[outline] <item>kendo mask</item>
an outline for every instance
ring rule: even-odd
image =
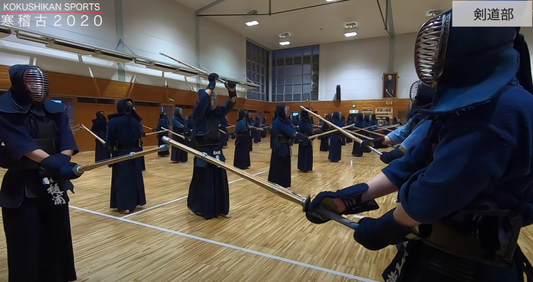
[[[438,66],[445,60],[447,43],[449,35],[451,22],[451,13],[445,13],[429,20],[423,24],[418,33],[415,42],[415,68],[418,77],[422,83],[432,86],[438,79],[442,73],[443,68]]]
[[[101,118],[99,119],[104,118],[105,118],[105,113],[102,111],[98,111],[96,114],[96,118]]]
[[[10,68],[10,74],[12,82],[12,90],[13,92],[17,91],[26,97],[20,97],[24,100],[30,101],[36,103],[40,103],[44,101],[47,97],[49,93],[49,80],[47,74],[38,67],[37,66],[21,65],[17,65]],[[14,74],[19,71],[18,75]]]
[[[124,111],[126,114],[130,114],[130,113],[135,110],[134,109],[132,101],[128,100],[127,100],[125,104],[126,104],[126,106],[124,110]]]
[[[217,107],[218,103],[218,95],[217,93],[213,91],[210,95],[210,109],[213,110]]]

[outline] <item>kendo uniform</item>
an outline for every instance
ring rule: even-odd
[[[326,135],[327,136],[323,136],[319,137],[320,141],[320,148],[319,148],[321,152],[325,152],[329,151],[329,139],[330,137]],[[329,131],[329,127],[328,124],[324,123],[322,123],[321,130],[323,132],[325,132]]]
[[[517,245],[520,229],[533,223],[533,198],[530,191],[533,181],[533,98],[531,86],[531,77],[516,72],[530,69],[530,62],[520,60],[521,54],[529,49],[512,48],[526,44],[522,36],[514,37],[520,29],[511,27],[453,27],[451,10],[426,22],[418,33],[415,46],[415,68],[422,83],[434,85],[435,97],[431,109],[420,111],[433,121],[426,137],[403,157],[393,162],[378,175],[383,186],[360,184],[334,192],[322,192],[309,205],[312,210],[326,198],[339,198],[347,207],[343,213],[348,214],[355,208],[362,210],[366,203],[361,201],[364,191],[372,188],[375,193],[399,187],[401,208],[391,210],[378,219],[362,218],[354,235],[355,240],[368,249],[378,250],[404,241],[404,246],[383,274],[386,281],[477,282],[521,282],[525,272],[531,282],[533,269]],[[403,225],[395,218],[409,217],[420,224],[416,229]],[[307,218],[316,223],[325,222],[309,213]],[[414,232],[419,240],[408,240]],[[436,58],[430,62],[424,58]]]
[[[362,157],[364,152],[362,147],[366,147],[361,145],[359,142],[353,142],[352,152],[352,156],[357,157]],[[354,123],[354,127],[359,128],[364,128],[365,126],[364,116],[362,113],[358,113],[356,116],[356,120]]]
[[[342,134],[340,135],[341,141],[341,146],[345,146],[346,144],[346,136]],[[345,120],[345,116],[341,116],[340,125],[341,128],[345,126],[346,124]]]
[[[247,141],[249,145],[249,150],[252,151],[253,151],[253,136],[256,131],[255,129],[251,129],[248,133]],[[254,123],[252,118],[251,117],[251,113],[247,112],[246,120],[248,127],[253,127]]]
[[[303,140],[299,142],[298,158],[297,167],[299,171],[305,172],[309,172],[313,170],[313,153],[312,140],[308,139],[307,140]],[[313,133],[313,128],[310,122],[309,117],[309,113],[303,110],[302,110],[300,114],[301,118],[299,124],[299,132],[309,138]]]
[[[187,126],[187,131],[183,133],[186,138],[186,145],[187,143],[189,147],[194,147],[194,143],[192,142],[191,138],[193,131],[194,127],[194,123],[192,119],[192,115],[189,115],[186,122]]]
[[[229,136],[229,132],[228,130],[229,124],[227,120],[227,116],[224,116],[221,121],[220,128],[220,130],[224,132],[225,133],[220,134],[220,144],[223,149],[227,148],[228,140]]]
[[[226,170],[208,162],[201,158],[195,157],[194,162],[193,174],[189,189],[187,204],[190,212],[208,219],[216,218],[220,216],[229,217],[229,188]],[[206,89],[199,89],[199,99],[193,111],[192,118],[194,124],[194,128],[192,138],[195,148],[204,154],[225,162],[225,157],[220,145],[220,138],[219,125],[222,119],[231,111],[235,104],[234,100],[237,96],[236,91],[231,91],[230,88],[235,88],[235,83],[229,81],[227,86],[230,98],[227,103],[221,106],[217,106],[217,94],[212,90],[216,87],[217,74],[210,74],[207,90],[212,91],[210,95],[207,94]]]
[[[246,122],[247,111],[242,109],[238,111],[239,117],[236,126],[232,135],[235,137],[234,166],[240,169],[248,169],[251,165],[250,153],[249,146],[249,140],[250,138],[248,126]]]
[[[186,133],[188,130],[186,121],[182,114],[182,109],[179,107],[175,107],[174,117],[172,118],[173,128],[174,132],[181,135],[185,137]],[[171,154],[171,161],[179,163],[186,163],[188,160],[188,156],[187,152],[175,147],[172,147]],[[172,134],[172,139],[177,142],[181,144],[188,145],[184,139],[176,135]]]
[[[291,145],[292,139],[297,138],[302,141],[308,140],[308,137],[296,131],[290,122],[289,115],[289,108],[284,105],[278,105],[276,108],[276,118],[272,124],[272,131],[271,133],[274,137],[272,144],[272,149],[268,179],[268,181],[279,185],[286,188],[291,188],[291,155],[292,157]]]
[[[96,113],[96,119],[92,120],[93,124],[91,128],[91,131],[103,140],[105,140],[107,131],[107,121],[104,112],[100,111]],[[108,159],[110,158],[110,154],[107,148],[104,144],[102,144],[99,140],[95,139],[95,162],[98,162],[102,160]]]
[[[349,117],[347,122],[346,125],[352,125],[352,127],[355,122],[355,119],[353,117]],[[351,143],[354,141],[350,138],[347,138],[346,141],[347,144]]]
[[[266,117],[262,117],[264,118],[261,118],[261,124],[264,128],[265,127],[267,126],[267,122]],[[267,131],[264,129],[260,134],[261,138],[266,138],[267,136]]]
[[[330,142],[329,146],[329,150],[328,159],[332,162],[338,162],[341,160],[342,150],[342,142],[341,135],[342,134],[337,131],[329,135]],[[339,127],[342,127],[342,125],[340,117],[340,111],[339,113],[338,111],[333,113],[332,121],[331,122],[335,125]]]
[[[253,135],[253,139],[255,144],[261,143],[261,133],[263,132],[256,129],[254,134]],[[254,127],[260,128],[261,126],[261,120],[259,116],[255,118]]]
[[[274,121],[277,119],[276,114],[276,112],[274,112],[273,119],[270,130],[270,147],[273,151],[274,147],[275,144],[273,143],[276,141],[277,137],[273,134],[272,129]]]
[[[403,157],[405,151],[406,151],[417,145],[421,138],[418,134],[411,136],[412,133],[419,127],[425,127],[418,132],[428,131],[431,122],[423,118],[423,116],[417,113],[421,109],[427,108],[431,105],[433,98],[433,89],[429,86],[422,84],[421,81],[415,81],[411,87],[411,108],[406,116],[410,119],[407,124],[386,135],[391,141],[393,145],[399,145],[401,146],[389,152],[383,152],[379,159],[386,164],[388,164],[394,160]],[[376,144],[382,144],[386,137],[380,137],[372,140],[363,140],[363,145],[366,146],[371,143]]]
[[[146,170],[145,157],[146,156],[142,156],[135,159],[138,163],[139,166],[142,172]],[[140,127],[141,137],[146,137],[146,132],[145,134],[144,128],[141,123],[142,119],[139,115],[136,116],[138,119]],[[143,142],[142,138],[139,140],[140,150],[139,152],[143,151]]]
[[[7,248],[9,282],[64,282],[77,280],[76,274],[70,223],[67,189],[73,191],[73,186],[70,180],[79,177],[73,171],[76,164],[70,162],[71,157],[61,152],[71,151],[73,156],[79,151],[70,128],[64,105],[45,100],[49,90],[48,76],[39,67],[26,65],[15,65],[8,69],[12,85],[9,91],[0,97],[0,138],[4,144],[1,148],[0,163],[7,171],[4,175],[0,192],[0,203]],[[30,159],[39,154],[36,150],[41,150],[50,156],[43,158],[39,163]]]
[[[364,124],[363,128],[365,128],[370,131],[371,130],[370,125],[371,127],[371,119],[370,121],[371,116],[369,115],[364,115]],[[363,153],[371,153],[371,149],[366,146],[361,146]],[[372,134],[367,131],[363,131],[361,134],[369,137],[373,139]]]
[[[112,172],[110,203],[110,209],[116,209],[121,213],[127,214],[135,210],[137,206],[142,206],[146,204],[146,199],[142,168],[139,161],[133,159],[110,165]],[[117,113],[109,116],[108,130],[106,140],[106,144],[112,153],[112,157],[116,157],[126,155],[132,152],[141,152],[140,141],[143,134],[140,118],[133,107],[133,99],[122,99],[117,102]]]
[[[170,129],[170,123],[166,115],[166,113],[162,112],[160,114],[160,118],[157,125],[155,130],[153,131],[160,131],[166,129]],[[158,142],[158,146],[160,146],[166,144],[162,139],[164,137],[168,137],[168,133],[169,132],[165,131],[157,134]],[[167,157],[169,154],[169,150],[164,150],[166,151],[159,151],[158,154],[161,157]]]

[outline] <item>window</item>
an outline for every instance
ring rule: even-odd
[[[268,97],[269,89],[269,51],[252,43],[247,41],[246,50],[246,64],[247,78],[251,80],[255,84],[259,85],[259,89],[248,89],[246,97],[247,99],[251,99],[265,101],[269,101]]]
[[[319,46],[313,46],[273,51],[273,69],[272,73],[273,99],[274,102],[292,101],[318,101],[319,64]]]

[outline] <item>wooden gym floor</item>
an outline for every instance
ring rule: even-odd
[[[324,281],[382,281],[380,274],[397,251],[393,246],[377,252],[368,251],[354,241],[350,230],[334,222],[318,225],[311,224],[305,218],[300,206],[287,201],[229,172],[232,219],[220,218],[207,221],[202,218],[189,215],[186,206],[186,198],[192,171],[192,156],[186,164],[171,164],[168,158],[159,158],[154,154],[146,157],[146,168],[144,178],[148,203],[144,208],[125,216],[109,209],[109,193],[111,170],[107,167],[88,172],[81,178],[74,181],[76,194],[71,195],[71,217],[78,281],[117,282],[214,281],[218,282],[257,281],[265,282]],[[297,146],[294,146],[292,172],[294,192],[304,195],[314,195],[323,190],[335,190],[368,180],[384,166],[375,154],[367,154],[362,158],[351,157],[351,143],[343,147],[343,160],[337,164],[327,161],[327,152],[319,152],[316,140],[313,173],[298,173],[296,166]],[[255,145],[252,154],[252,167],[246,171],[267,180],[269,166],[270,150],[267,137],[260,145]],[[7,264],[4,235],[0,231],[0,281],[7,281]],[[532,259],[532,227],[522,232],[521,245],[527,256]],[[379,216],[393,207],[395,194],[378,200],[382,209],[369,213],[369,216]],[[83,152],[73,159],[80,164],[93,162],[93,152]],[[230,139],[228,149],[224,150],[228,163],[233,164],[233,143]]]

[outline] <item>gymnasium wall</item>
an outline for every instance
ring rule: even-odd
[[[382,74],[388,72],[389,48],[389,37],[374,38],[339,42],[320,45],[319,100],[324,101],[332,101],[335,94],[336,85],[341,85],[343,100],[363,100],[382,99]],[[416,33],[396,35],[396,40],[394,48],[394,72],[399,74],[397,98],[409,98],[409,90],[412,83],[418,79],[414,69],[414,44]],[[521,28],[521,32],[525,37],[531,52],[533,55],[533,28]]]
[[[204,18],[198,19],[200,27],[196,31],[196,17],[194,11],[172,0],[153,0],[149,2],[138,0],[123,0],[121,5],[115,7],[115,1],[103,1],[99,3],[102,14],[45,14],[45,26],[37,26],[38,14],[32,14],[29,26],[22,26],[18,21],[18,15],[14,14],[14,27],[50,35],[57,38],[130,54],[145,59],[173,65],[180,65],[158,53],[162,52],[193,65],[197,62],[209,70],[237,80],[244,80],[246,69],[245,55],[246,38],[239,34],[214,23],[211,19]],[[0,40],[0,65],[34,62],[48,71],[115,80],[129,81],[135,78],[136,83],[158,86],[167,85],[172,88],[190,90],[191,84],[196,85],[196,77],[185,77],[179,74],[165,73],[132,63],[127,63],[125,67],[126,75],[124,79],[120,79],[117,71],[118,67],[117,63],[88,56],[80,57],[76,54],[47,48],[42,44],[18,39],[13,35]],[[197,31],[199,35],[198,53],[196,49],[196,35]],[[73,1],[59,0],[53,3],[65,3]],[[21,2],[49,2],[23,0]],[[237,89],[244,95],[244,89]],[[124,44],[118,44],[121,38]]]
[[[382,98],[382,74],[388,72],[389,50],[389,37],[383,37],[374,38],[339,42],[320,45],[320,71],[319,98],[323,101],[331,101],[335,94],[336,85],[341,85],[343,100],[369,100]],[[414,69],[413,48],[416,34],[404,34],[396,36],[396,42],[394,50],[394,71],[399,74],[397,98],[408,98],[410,85],[417,79]]]
[[[127,97],[137,101],[148,101],[156,104],[152,106],[136,106],[137,111],[143,119],[142,124],[151,127],[155,127],[159,118],[159,114],[163,105],[184,105],[189,107],[184,109],[184,114],[189,115],[198,98],[198,93],[189,91],[124,82],[79,76],[52,72],[48,72],[50,80],[50,86],[51,98],[71,100],[73,109],[73,124],[83,124],[90,128],[96,112],[102,110],[108,115],[116,112],[116,100]],[[253,100],[239,99],[235,108],[252,109],[259,111],[269,111],[272,104]],[[81,130],[76,133],[76,140],[81,150],[94,150],[94,138],[85,131]],[[8,89],[10,85],[8,73],[8,66],[0,66],[0,89]],[[86,102],[86,98],[113,99],[113,104],[79,102],[82,100]],[[155,136],[149,136],[144,139],[144,143],[148,146],[158,144]],[[229,123],[234,124],[237,118],[237,112],[233,111],[228,116]],[[220,96],[219,104],[225,103],[228,97]],[[174,99],[172,103],[168,102],[169,98]]]

